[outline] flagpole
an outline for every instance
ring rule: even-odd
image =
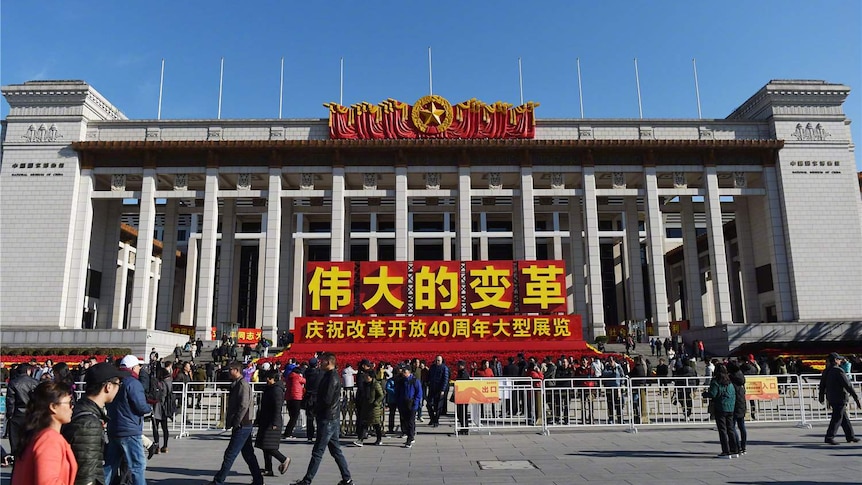
[[[520,56],[518,59],[519,79],[520,101],[520,105],[524,104],[523,88],[522,67],[522,62]]]
[[[220,119],[221,115],[222,99],[223,77],[224,65],[224,59],[222,56],[220,64],[220,72],[219,89],[218,104],[217,119]]]
[[[697,106],[698,114],[698,118],[702,120],[701,104],[699,91],[698,74],[697,75],[696,59],[694,58],[692,59],[693,67],[694,77],[696,92]]]
[[[161,71],[160,78],[159,95],[158,104],[157,119],[160,120],[161,118],[162,99],[163,91],[164,72],[165,64],[165,60],[166,59],[162,58],[161,63]]]
[[[428,50],[428,55],[429,77],[429,95],[433,95],[433,86],[432,63],[432,57],[431,48],[429,45]]]
[[[344,60],[342,56],[340,59],[340,92],[339,105],[343,106],[343,90],[344,68]]]
[[[577,63],[578,85],[579,98],[581,119],[585,118],[584,117],[584,112],[582,92],[581,77],[581,72],[579,58],[576,58]]]
[[[281,60],[280,88],[279,91],[279,103],[278,118],[280,119],[282,118],[283,96],[284,69],[284,57],[282,57]]]
[[[642,107],[641,94],[639,82],[639,78],[638,65],[637,58],[634,58],[634,63],[636,78],[637,91],[638,101],[639,113],[641,120],[643,117],[643,112]]]

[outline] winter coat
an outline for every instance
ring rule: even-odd
[[[299,370],[299,368],[297,368],[287,376],[286,390],[283,398],[288,401],[301,401],[304,397],[306,379]]]
[[[309,367],[305,372],[304,376],[306,380],[305,385],[304,408],[313,412],[316,402],[318,390],[322,374],[321,370],[316,367]]]
[[[340,377],[336,368],[328,371],[323,372],[319,385],[317,395],[317,401],[314,408],[314,413],[317,418],[323,420],[340,420],[341,401],[342,385]]]
[[[257,416],[255,420],[259,428],[255,442],[255,447],[265,450],[277,450],[279,446],[283,424],[282,409],[285,395],[284,384],[282,381],[277,381],[272,385],[265,386],[261,396],[260,405],[258,409]]]
[[[821,402],[826,398],[833,408],[846,404],[848,401],[848,396],[852,396],[857,403],[859,402],[859,397],[850,382],[846,374],[840,366],[830,366],[823,371],[819,387],[819,398]]]
[[[108,419],[106,412],[90,399],[84,397],[76,403],[70,423],[63,425],[61,432],[70,445],[78,465],[78,470],[75,481],[75,485],[81,485],[92,484],[103,485],[105,476],[103,466],[105,435],[103,424]]]
[[[744,375],[741,370],[738,370],[730,375],[730,380],[734,387],[736,401],[734,411],[734,418],[744,418],[747,408],[746,401],[745,382],[746,380]]]
[[[153,405],[153,418],[157,420],[170,419],[172,420],[176,412],[176,399],[172,392],[173,386],[173,379],[169,376],[158,382],[160,399],[158,403]]]
[[[395,398],[397,405],[400,409],[418,411],[421,405],[423,395],[421,382],[413,376],[409,378],[396,381]]]
[[[430,392],[439,392],[448,390],[449,385],[450,371],[448,367],[444,364],[439,365],[435,363],[429,368],[428,375],[428,387]]]
[[[18,376],[9,383],[6,396],[6,416],[11,419],[18,413],[19,419],[23,419],[32,392],[40,382],[25,373]]]
[[[708,397],[714,400],[716,411],[721,411],[725,413],[733,413],[736,405],[736,395],[733,383],[731,383],[724,385],[719,384],[717,379],[713,379],[711,383],[708,391],[704,393],[704,397]]]
[[[366,383],[356,395],[357,406],[359,411],[359,419],[365,423],[381,423],[383,414],[382,405],[384,393],[379,381],[372,379],[371,383]]]
[[[252,404],[252,393],[250,384],[240,377],[233,382],[230,387],[225,423],[228,428],[234,428],[248,425],[252,423],[250,416]]]
[[[110,438],[138,436],[143,434],[143,416],[152,412],[151,406],[147,403],[142,385],[135,375],[130,375],[122,379],[121,386],[114,400],[107,406],[109,419],[107,429]]]

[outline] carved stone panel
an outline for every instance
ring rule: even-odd
[[[488,175],[488,185],[489,189],[502,189],[503,187],[500,172],[489,172]]]
[[[238,175],[237,184],[237,190],[251,190],[251,177],[250,173],[242,173]]]
[[[176,174],[174,180],[174,190],[181,190],[183,191],[188,190],[188,174],[182,173],[184,174]]]
[[[218,141],[222,140],[222,127],[208,127],[207,140],[212,141]]]
[[[63,138],[55,124],[51,124],[49,128],[43,123],[37,128],[34,124],[30,124],[26,132],[22,137],[28,142],[34,143],[45,142],[53,142],[58,141]]]
[[[314,173],[301,173],[300,188],[304,190],[314,190]]]
[[[683,172],[673,172],[673,180],[674,188],[687,188],[687,183],[686,174]]]
[[[146,141],[158,141],[161,139],[160,134],[160,128],[156,127],[148,127],[146,130]]]
[[[714,138],[714,134],[713,130],[704,127],[700,127],[699,130],[699,139],[702,140],[713,140]]]
[[[431,190],[436,190],[440,189],[441,182],[441,174],[437,172],[426,172],[424,177],[426,184],[426,189]]]
[[[747,188],[747,183],[746,174],[745,172],[735,171],[733,174],[734,188]]]
[[[640,127],[639,130],[639,138],[643,140],[653,140],[655,139],[654,132],[652,127]]]
[[[623,172],[614,172],[612,178],[612,188],[617,189],[626,189],[626,181],[625,176]]]
[[[565,183],[564,174],[560,172],[556,172],[551,174],[551,180],[550,184],[552,189],[565,189]]]
[[[825,141],[827,137],[831,136],[831,133],[827,132],[819,122],[816,126],[812,126],[812,123],[808,123],[803,127],[802,123],[798,123],[795,130],[792,134],[798,141]]]
[[[578,130],[579,139],[590,140],[594,139],[593,131],[592,127],[580,126]]]
[[[126,174],[113,174],[111,177],[111,191],[126,191]]]
[[[271,127],[270,130],[270,140],[283,140],[285,139],[285,135],[284,128],[282,127]]]
[[[364,173],[363,176],[363,190],[376,190],[378,181],[377,174],[373,173]]]

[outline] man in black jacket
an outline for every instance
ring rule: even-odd
[[[857,407],[862,407],[859,397],[850,382],[846,374],[840,365],[843,357],[833,352],[827,358],[827,366],[822,375],[819,388],[819,400],[822,405],[825,397],[832,409],[831,419],[825,437],[825,443],[833,445],[839,444],[834,440],[839,424],[843,429],[847,442],[860,442],[859,438],[855,437],[854,431],[847,414],[847,406],[850,395],[855,400]]]
[[[299,481],[293,483],[292,485],[310,485],[320,466],[324,451],[327,447],[335,460],[342,477],[338,485],[353,485],[347,462],[341,450],[339,441],[340,435],[340,415],[342,398],[341,393],[342,388],[340,376],[336,368],[336,357],[333,353],[325,352],[319,358],[322,374],[318,389],[315,411],[317,422],[317,431],[310,461],[305,476]]]
[[[29,402],[31,393],[39,383],[32,375],[34,369],[31,365],[22,363],[16,370],[17,376],[12,379],[8,387],[6,397],[6,424],[10,445],[11,453],[15,458],[19,458],[21,453],[20,442],[23,437],[26,420],[25,415],[26,409]]]
[[[308,367],[304,374],[306,380],[305,389],[304,405],[306,417],[306,437],[308,443],[313,443],[316,433],[315,421],[316,421],[314,408],[316,404],[318,390],[322,374],[318,366],[318,359],[313,357],[308,362]]]
[[[121,379],[129,375],[108,363],[100,363],[88,369],[85,375],[85,397],[76,403],[70,423],[63,425],[62,434],[70,444],[78,466],[75,485],[85,485],[90,484],[105,485],[105,477],[103,462],[106,437],[104,426],[108,419],[105,405],[113,401],[121,385]]]
[[[439,418],[447,396],[449,387],[450,373],[449,369],[444,363],[444,358],[440,355],[436,355],[435,362],[429,369],[428,374],[428,408],[430,421],[429,425],[433,427],[439,426]]]

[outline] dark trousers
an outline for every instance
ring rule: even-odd
[[[427,399],[428,407],[428,412],[431,425],[439,423],[439,418],[443,409],[445,398],[445,393],[441,390],[431,390]]]
[[[232,429],[231,436],[227,449],[226,449],[221,467],[214,477],[213,482],[217,485],[223,484],[237,456],[241,453],[244,460],[248,466],[253,478],[252,485],[263,485],[263,478],[259,464],[256,457],[252,443],[252,434],[253,428],[250,424],[242,427]]]
[[[415,410],[410,407],[401,406],[403,407],[399,407],[399,411],[401,418],[401,430],[406,436],[408,442],[413,441],[415,437],[416,419]]]
[[[736,434],[734,430],[734,421],[733,412],[716,411],[716,426],[719,436],[721,448],[723,454],[731,453],[734,454],[739,452],[739,444],[736,438]]]
[[[739,451],[746,451],[747,435],[747,431],[745,425],[745,421],[744,417],[734,417],[734,421],[735,425],[734,431],[737,438],[737,442],[739,443]]]
[[[623,422],[622,417],[622,397],[618,388],[607,388],[605,391],[606,396],[608,420],[615,423],[620,424]]]
[[[301,400],[287,400],[286,403],[289,416],[289,420],[284,430],[283,436],[293,436],[294,430],[301,412]]]
[[[308,441],[312,441],[316,435],[316,418],[314,414],[313,407],[309,405],[305,411],[306,419],[306,436]]]
[[[20,458],[23,450],[21,448],[21,440],[23,436],[26,421],[22,412],[7,421],[6,428],[10,444],[10,453],[17,458]]]
[[[388,410],[388,433],[394,433],[395,425],[396,406],[394,404],[390,404]]]
[[[825,437],[827,439],[834,439],[836,433],[840,424],[843,429],[846,440],[852,440],[855,436],[853,428],[846,411],[847,405],[847,401],[842,402],[830,402],[830,404],[832,411],[831,419]]]
[[[341,450],[339,441],[340,437],[340,419],[318,419],[314,445],[312,450],[311,457],[306,473],[303,479],[311,483],[316,474],[322,461],[324,450],[328,448],[331,455],[335,460],[341,474],[343,482],[349,481],[351,477],[347,462]]]
[[[263,450],[264,460],[264,469],[269,472],[273,472],[273,457],[275,457],[279,464],[283,463],[286,459],[286,456],[281,453],[278,449],[274,450]]]
[[[164,443],[162,447],[167,448],[169,439],[168,426],[167,419],[163,419],[159,420],[154,419],[150,422],[152,422],[152,427],[154,439],[154,444],[158,445],[160,438],[159,428],[161,428],[163,437]]]
[[[374,422],[372,423],[365,420],[360,420],[357,426],[357,435],[359,440],[362,441],[368,437],[368,428],[370,427],[374,430],[376,438],[378,441],[382,440],[383,434],[382,425],[378,422]]]

